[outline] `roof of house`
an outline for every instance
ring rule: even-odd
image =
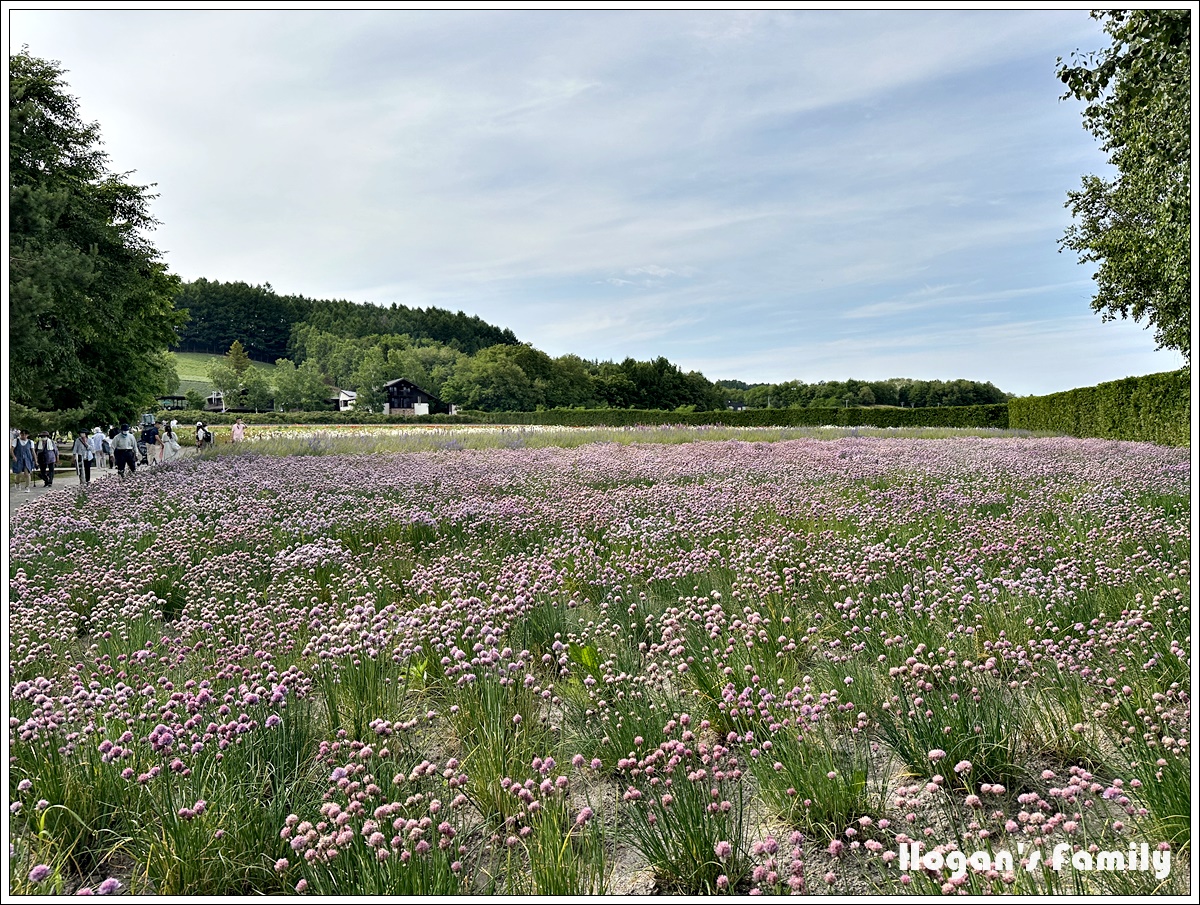
[[[438,403],[443,403],[440,398],[416,385],[406,378],[399,378],[383,384],[384,388],[393,387],[398,387],[402,385],[406,385],[419,392],[427,396],[432,400]]]

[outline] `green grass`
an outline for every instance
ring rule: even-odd
[[[176,368],[180,381],[179,393],[185,393],[190,388],[206,394],[212,392],[213,387],[208,378],[208,367],[225,356],[205,353],[175,352],[174,356],[176,360]],[[253,366],[263,371],[269,376],[273,374],[276,366],[272,363],[253,361]]]

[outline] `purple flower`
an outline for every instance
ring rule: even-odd
[[[44,864],[38,864],[29,872],[29,881],[35,884],[39,884],[43,882],[51,875],[52,871],[48,865]]]

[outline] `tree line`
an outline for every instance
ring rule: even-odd
[[[672,410],[703,411],[726,408],[726,392],[698,372],[686,372],[662,356],[650,361],[587,361],[575,355],[552,356],[527,344],[499,343],[470,354],[430,339],[417,339],[404,334],[382,334],[359,337],[338,336],[302,323],[293,333],[294,356],[277,359],[272,386],[263,372],[253,367],[241,344],[235,340],[229,352],[211,367],[208,375],[216,388],[239,407],[314,410],[326,408],[337,389],[354,390],[357,411],[379,411],[385,401],[384,384],[403,377],[447,402],[465,409],[488,411],[532,411],[542,408],[652,408]]]
[[[733,404],[741,404],[748,408],[835,408],[851,406],[874,406],[928,407],[991,404],[1004,402],[1011,396],[990,383],[959,379],[951,381],[892,378],[884,381],[845,380],[811,383],[792,381],[775,384],[747,384],[740,381],[719,381]]]
[[[337,336],[304,324],[294,331],[294,358],[277,359],[273,388],[262,371],[252,367],[239,342],[210,369],[210,380],[230,399],[236,399],[240,407],[258,409],[325,410],[337,389],[354,390],[358,411],[380,411],[385,400],[384,384],[402,377],[459,408],[495,412],[566,408],[618,408],[678,411],[709,411],[729,408],[829,408],[882,405],[911,407],[956,406],[997,403],[1010,397],[990,383],[964,380],[926,381],[897,378],[885,381],[833,381],[808,384],[801,381],[752,385],[737,381],[710,382],[701,372],[686,372],[664,357],[642,362],[628,357],[622,362],[586,360],[574,355],[553,357],[527,344],[497,344],[470,355],[431,340],[393,334],[349,338]]]

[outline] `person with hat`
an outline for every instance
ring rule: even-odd
[[[81,484],[90,484],[90,473],[94,455],[86,431],[80,430],[73,444],[72,455],[77,475]]]
[[[93,455],[93,461],[99,469],[101,463],[107,463],[107,457],[104,450],[106,437],[100,427],[95,427],[92,433],[88,438],[88,442]]]
[[[231,429],[231,442],[236,443],[243,442],[245,435],[245,425],[241,417],[238,417]]]
[[[10,455],[12,459],[11,467],[14,474],[17,475],[18,483],[22,485],[25,493],[31,493],[31,477],[34,466],[34,458],[33,443],[29,438],[27,430],[21,429],[10,448]]]
[[[195,435],[197,452],[202,452],[206,446],[211,445],[212,441],[212,434],[207,428],[204,422],[198,421],[196,425]]]
[[[148,465],[158,464],[159,459],[158,455],[159,447],[159,428],[156,422],[147,422],[143,428],[141,435],[141,441],[144,446],[144,451],[142,455],[142,465]]]
[[[43,486],[48,488],[53,485],[55,467],[58,460],[58,451],[57,444],[48,431],[42,431],[35,446],[40,476],[43,481]]]
[[[121,423],[120,431],[111,442],[115,455],[119,476],[123,479],[125,475],[125,468],[128,467],[131,475],[136,472],[136,462],[138,450],[137,437],[131,432],[129,423]]]

